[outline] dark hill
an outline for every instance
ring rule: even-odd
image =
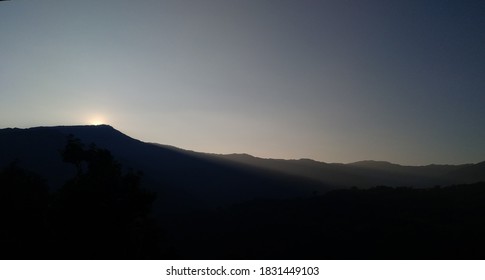
[[[143,182],[144,186],[157,192],[159,197],[158,204],[175,211],[179,211],[201,207],[216,207],[261,198],[285,198],[311,195],[315,192],[324,192],[330,188],[323,184],[304,178],[233,163],[195,153],[143,142],[129,137],[107,125],[99,126],[74,126],[42,127],[27,129],[6,129],[0,130],[0,167],[15,161],[21,166],[40,174],[45,177],[53,188],[58,188],[64,181],[75,173],[73,167],[62,162],[59,152],[66,143],[67,136],[71,134],[78,138],[85,144],[95,143],[98,147],[110,150],[115,158],[121,162],[125,168],[140,170],[144,173]]]
[[[73,126],[41,127],[26,129],[0,129],[0,167],[15,161],[21,166],[44,176],[52,188],[58,188],[75,173],[74,167],[62,162],[59,152],[65,145],[67,136],[72,134],[86,144],[95,143],[98,147],[110,150],[116,159],[125,167],[144,172],[143,182],[144,186],[157,192],[159,197],[159,204],[180,211],[204,206],[215,207],[261,198],[274,199],[306,196],[317,193],[324,193],[330,189],[355,186],[362,187],[370,187],[380,185],[421,187],[476,182],[485,180],[485,163],[462,165],[403,166],[386,162],[372,161],[364,161],[348,164],[326,163],[308,159],[294,160],[262,159],[245,154],[217,155],[188,151],[165,145],[147,143],[134,139],[107,125],[99,126]]]
[[[453,184],[484,181],[485,163],[454,166],[450,165],[404,166],[386,162],[365,161],[348,164],[323,163],[308,159],[294,160],[262,159],[245,154],[229,155],[204,154],[164,145],[147,143],[131,138],[109,126],[67,126],[0,130],[0,167],[2,220],[6,225],[0,232],[4,256],[11,258],[50,258],[45,252],[57,251],[55,258],[157,258],[161,257],[196,259],[344,259],[483,259],[484,246],[484,183],[443,187],[432,187],[436,184]],[[86,169],[76,163],[75,149],[65,149],[69,135],[75,136],[87,146],[94,142],[97,147],[84,148],[74,139],[70,138],[82,152],[81,161]],[[113,162],[113,157],[126,169],[143,170],[142,186],[148,190],[138,188],[138,176],[121,176],[121,166]],[[406,185],[410,187],[387,187],[378,185],[397,186]],[[36,173],[47,179],[48,185]],[[140,244],[141,236],[147,243]],[[415,186],[432,188],[408,188]],[[329,191],[340,187],[345,189]]]
[[[332,163],[325,163],[307,159],[293,160],[265,159],[255,157],[243,154],[232,154],[230,155],[217,155],[219,157],[236,162],[269,170],[271,170],[308,178],[333,186],[344,187],[356,186],[361,187],[371,187],[379,185],[396,186],[404,186],[427,187],[437,185],[445,185],[459,183],[471,183],[485,180],[484,168],[480,164],[448,165],[404,166],[382,161],[362,161],[348,164]]]
[[[469,165],[452,171],[447,174],[447,178],[452,181],[456,183],[471,183],[481,181],[485,181],[485,161],[473,165]]]

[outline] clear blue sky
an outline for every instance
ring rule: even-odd
[[[207,0],[95,0],[89,1],[13,0],[0,3],[0,127],[14,127],[106,123],[138,139],[172,145],[197,151],[221,153],[244,153],[273,158],[309,158],[329,162],[350,162],[367,159],[385,160],[403,164],[456,163],[485,161],[485,1],[397,1]]]

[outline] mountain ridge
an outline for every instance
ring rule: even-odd
[[[0,128],[0,130],[28,130],[53,129],[70,130],[74,128],[100,128],[114,132],[115,132],[123,136],[140,142],[178,150],[186,152],[191,152],[208,155],[221,156],[226,156],[243,157],[267,160],[296,161],[307,161],[328,164],[357,165],[355,166],[379,165],[386,166],[384,165],[407,167],[417,167],[440,166],[469,166],[479,164],[485,164],[485,160],[475,163],[450,164],[442,163],[419,164],[415,165],[409,164],[403,164],[382,160],[365,159],[347,163],[333,162],[329,162],[308,158],[290,158],[288,159],[267,157],[261,157],[246,153],[231,153],[225,154],[196,151],[182,148],[172,145],[149,141],[143,141],[132,137],[127,134],[122,132],[111,125],[107,124],[91,125],[63,125],[43,126],[27,127],[29,128],[10,127]]]
[[[183,152],[140,141],[130,137],[109,126],[57,126],[53,127],[38,127],[27,129],[0,129],[0,168],[14,162],[45,177],[51,184],[52,188],[59,188],[67,179],[72,177],[76,170],[61,160],[60,151],[65,146],[68,135],[73,135],[86,145],[93,143],[100,148],[109,150],[117,160],[126,168],[130,169],[141,170],[144,174],[143,180],[144,186],[158,193],[160,198],[159,204],[166,210],[179,211],[201,207],[217,207],[259,198],[285,198],[311,195],[315,191],[325,191],[330,189],[328,186],[310,179],[220,161],[214,158],[209,158],[193,152]]]
[[[162,251],[175,252],[181,258],[194,259],[235,257],[260,259],[279,257],[291,259],[302,257],[367,258],[374,256],[389,256],[388,246],[381,246],[382,255],[368,255],[382,240],[382,225],[392,240],[401,233],[403,240],[408,240],[410,228],[418,233],[423,225],[426,232],[433,232],[429,239],[413,234],[417,238],[413,242],[404,244],[401,249],[408,249],[414,253],[442,233],[442,228],[453,226],[461,231],[464,224],[454,219],[442,219],[451,211],[469,217],[469,211],[478,205],[482,207],[483,183],[436,188],[432,186],[471,181],[484,181],[485,163],[454,166],[450,165],[406,166],[379,161],[363,161],[349,164],[321,162],[309,159],[288,160],[264,159],[245,154],[216,155],[186,150],[172,146],[139,141],[107,125],[103,126],[71,126],[39,127],[28,129],[0,129],[0,170],[13,162],[20,168],[30,170],[46,178],[52,188],[66,189],[66,181],[76,177],[76,167],[62,161],[61,153],[70,134],[87,146],[94,142],[97,149],[107,149],[125,170],[140,170],[144,172],[140,187],[157,195],[151,206],[151,214],[163,231],[158,238],[162,245]],[[439,238],[434,249],[442,247],[443,242]],[[343,235],[350,237],[342,240],[334,237]],[[390,250],[401,258],[401,251]],[[281,242],[292,245],[289,250]],[[467,232],[477,232],[473,226]],[[462,243],[458,242],[455,247],[462,248]],[[443,204],[444,197],[450,206]],[[454,232],[449,232],[450,236],[456,237]],[[391,188],[405,186],[413,188]]]
[[[308,159],[274,159],[260,158],[246,153],[221,154],[204,153],[182,149],[175,146],[144,142],[131,137],[109,125],[68,125],[64,126],[44,126],[21,129],[17,128],[0,129],[0,155],[0,164],[5,165],[9,161],[26,159],[27,167],[37,171],[45,172],[48,166],[54,166],[68,173],[60,160],[47,157],[45,150],[60,150],[65,137],[70,134],[80,138],[84,144],[94,143],[100,147],[110,150],[127,167],[140,169],[148,173],[148,179],[158,183],[168,182],[175,184],[183,182],[184,186],[191,185],[192,187],[206,181],[206,187],[210,188],[212,179],[206,174],[212,174],[226,178],[225,182],[229,185],[230,177],[217,172],[228,169],[240,175],[244,173],[259,174],[265,173],[274,176],[290,176],[283,180],[305,180],[310,190],[320,192],[335,188],[356,186],[361,187],[370,187],[378,185],[403,186],[403,185],[421,187],[462,183],[471,183],[484,180],[485,163],[453,165],[433,164],[421,166],[409,166],[383,161],[367,160],[350,163],[329,163]],[[177,179],[168,176],[169,180],[160,178],[164,176],[183,173],[192,174],[199,179],[190,180],[183,176]],[[40,159],[28,158],[28,152],[40,154],[36,157],[44,157],[49,164],[35,164]],[[36,140],[36,151],[32,146]],[[14,149],[5,149],[7,145]],[[13,156],[17,150],[17,157]],[[48,177],[55,177],[52,173]],[[218,187],[223,188],[221,182]],[[38,165],[47,166],[43,168]]]

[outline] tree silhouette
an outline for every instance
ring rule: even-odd
[[[61,153],[64,161],[73,164],[77,170],[77,176],[68,182],[55,195],[53,207],[53,223],[56,241],[58,242],[57,253],[64,257],[88,259],[98,258],[102,259],[155,258],[158,250],[156,241],[159,235],[154,222],[150,218],[151,205],[155,198],[155,194],[144,190],[140,188],[140,182],[141,174],[131,171],[123,173],[121,166],[106,149],[100,149],[93,145],[86,149],[79,139],[69,136],[67,145]]]

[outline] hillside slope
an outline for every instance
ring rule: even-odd
[[[61,186],[63,182],[74,175],[75,169],[71,166],[62,162],[59,152],[63,149],[68,135],[72,134],[87,145],[94,143],[101,148],[105,148],[111,151],[115,158],[121,162],[125,168],[140,170],[144,173],[143,182],[144,186],[158,193],[160,205],[181,211],[199,207],[215,207],[260,198],[285,198],[311,195],[315,192],[324,192],[330,188],[323,184],[304,178],[237,164],[208,157],[201,156],[196,153],[173,149],[140,141],[129,137],[109,126],[77,126],[43,127],[27,129],[6,129],[0,130],[0,167],[15,161],[19,165],[40,174],[45,177],[53,189]]]

